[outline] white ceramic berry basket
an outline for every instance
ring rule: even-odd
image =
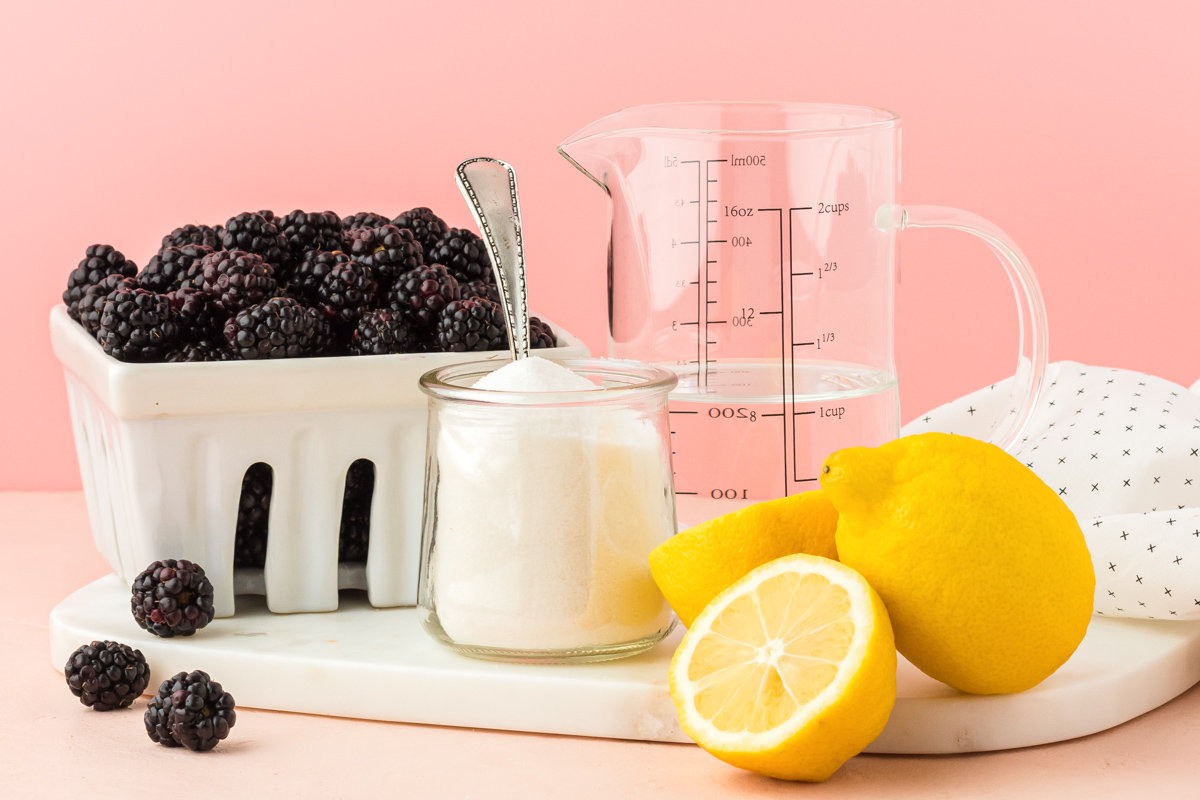
[[[154,559],[185,558],[203,565],[214,586],[217,617],[233,615],[235,593],[265,594],[269,610],[279,613],[337,610],[339,588],[364,588],[376,608],[416,604],[428,402],[416,385],[421,374],[446,365],[480,359],[508,359],[507,351],[297,359],[257,362],[130,364],[111,359],[59,304],[50,313],[51,343],[64,369],[78,458],[95,545],[127,584]],[[248,467],[261,461],[273,469],[266,563],[263,570],[233,570],[235,530],[242,480]],[[375,489],[371,506],[369,551],[365,566],[338,564],[338,540],[346,472],[356,459],[368,459],[375,464]],[[589,357],[584,343],[551,323],[559,338],[554,357]]]

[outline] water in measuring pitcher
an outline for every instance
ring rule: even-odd
[[[678,518],[681,529],[753,503],[819,488],[819,468],[826,455],[844,447],[887,441],[899,435],[899,405],[895,375],[850,364],[754,362],[723,362],[709,366],[706,393],[696,392],[696,373],[680,374],[680,389],[671,395],[670,411]]]

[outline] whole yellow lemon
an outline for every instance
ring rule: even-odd
[[[901,438],[877,448],[853,448],[835,452],[823,462],[820,481],[839,514],[835,543],[841,561],[861,573],[884,600],[890,616],[898,650],[926,674],[962,691],[979,694],[1019,692],[1037,685],[1066,662],[1084,636],[1092,614],[1095,578],[1089,552],[1075,516],[1055,492],[1026,467],[998,447],[968,437],[933,433]]]
[[[759,503],[713,519],[679,533],[654,549],[648,558],[653,579],[684,625],[688,627],[713,598],[755,568],[786,555],[801,553],[837,560],[834,538],[838,514],[822,491],[809,491],[801,494]]]

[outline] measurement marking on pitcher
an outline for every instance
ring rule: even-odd
[[[788,358],[786,343],[792,338],[787,333],[787,320],[783,312],[785,305],[784,291],[786,287],[790,296],[790,279],[785,282],[784,274],[785,268],[783,260],[783,233],[782,208],[760,208],[759,212],[776,212],[779,231],[780,307],[779,311],[781,330],[780,335],[781,357],[780,361],[781,377],[781,414],[784,427],[782,439],[783,453],[783,488],[785,497],[789,495],[788,438],[789,421],[786,414],[788,401],[790,394],[787,390],[787,363],[795,360]],[[795,434],[794,420],[791,426],[793,441]],[[795,460],[795,448],[793,442],[793,463]],[[790,264],[786,269],[790,272]]]
[[[711,185],[719,181],[711,177],[710,170],[713,164],[727,163],[728,159],[707,159],[704,164],[704,173],[703,198],[706,202],[697,206],[699,211],[702,207],[706,224],[702,229],[704,240],[703,260],[704,282],[703,303],[698,305],[698,317],[702,323],[698,331],[698,345],[703,342],[703,356],[698,355],[700,372],[703,378],[702,392],[708,390],[708,367],[711,362],[709,349],[715,342],[710,341],[708,332],[709,318],[708,307],[718,302],[710,299],[709,286],[715,282],[709,272],[709,266],[717,262],[711,259],[710,245],[724,240],[711,240],[708,226],[719,222],[709,217],[708,206],[715,202],[711,197]]]
[[[706,205],[699,204],[702,198],[701,187],[701,168],[699,160],[689,160],[681,163],[695,164],[697,169],[697,198],[695,202],[697,206],[697,240],[688,243],[697,245],[697,271],[695,284],[697,288],[697,320],[695,324],[699,326],[702,316],[704,293],[701,289],[702,271],[701,259],[707,259],[707,255],[699,246],[701,238],[705,229],[701,224],[701,208],[705,209],[705,218],[707,218]],[[701,360],[701,346],[698,326],[697,345],[697,372],[696,385],[698,391],[704,391],[705,387],[704,378],[704,366]]]
[[[791,281],[798,276],[794,271],[794,213],[798,211],[813,210],[809,207],[788,207],[788,240],[787,269],[789,274],[788,283],[788,296],[790,323],[787,339],[793,344],[789,354],[792,381],[789,396],[792,402],[793,419],[792,436],[792,479],[799,483],[816,481],[816,478],[799,479],[798,472],[799,453],[796,438],[795,417],[813,413],[809,412],[795,413],[795,346],[812,346],[815,342],[797,344],[794,339],[794,288]],[[781,243],[781,282],[783,272]],[[780,220],[780,234],[782,238],[782,214]]]

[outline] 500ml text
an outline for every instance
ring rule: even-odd
[[[766,166],[766,155],[758,155],[735,156],[731,155],[729,160],[730,166],[734,167],[747,166]]]

